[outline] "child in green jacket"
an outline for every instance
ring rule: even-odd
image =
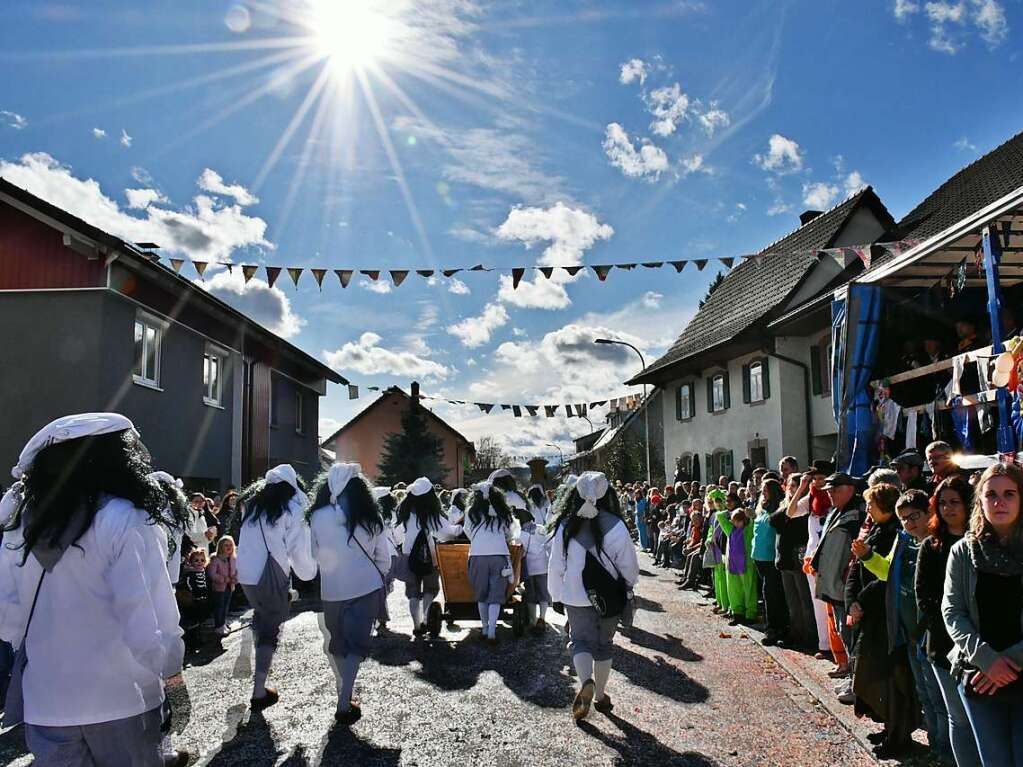
[[[732,494],[727,497],[727,509],[717,512],[718,521],[727,541],[724,560],[725,579],[732,619],[729,624],[747,623],[756,621],[758,611],[757,588],[757,576],[752,559],[753,527],[743,510],[739,506],[739,498]]]
[[[718,488],[708,492],[707,497],[708,506],[712,509],[712,515],[708,524],[705,561],[711,563],[716,606],[713,612],[724,614],[729,612],[729,601],[725,575],[725,569],[724,556],[726,537],[717,520],[717,512],[725,509],[726,501],[726,493]]]

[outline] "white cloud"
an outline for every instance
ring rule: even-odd
[[[758,154],[754,156],[754,162],[764,170],[778,174],[783,175],[800,171],[803,166],[803,152],[797,142],[778,134],[773,134],[769,140],[768,151],[764,154]]]
[[[920,9],[919,4],[910,0],[895,0],[893,10],[895,18],[901,21],[910,15],[917,13]]]
[[[305,324],[305,320],[293,312],[290,300],[284,292],[276,286],[270,287],[263,279],[253,278],[246,283],[241,273],[236,270],[233,274],[227,271],[222,271],[203,281],[195,280],[196,284],[237,309],[282,338],[289,338],[297,334]]]
[[[200,189],[215,194],[233,197],[240,206],[254,205],[260,200],[252,194],[242,184],[226,184],[220,174],[209,168],[204,169],[197,182]]]
[[[583,253],[599,241],[610,239],[615,231],[610,225],[603,224],[590,212],[577,208],[572,208],[560,202],[548,208],[530,207],[515,207],[509,213],[506,219],[494,232],[500,239],[522,242],[527,248],[542,242],[550,242],[538,261],[540,266],[573,265],[582,263]]]
[[[0,121],[8,127],[17,130],[21,130],[28,126],[28,120],[22,115],[13,111],[5,110],[0,110]]]
[[[489,342],[494,332],[508,322],[509,316],[504,306],[500,304],[491,304],[485,308],[482,314],[476,317],[467,318],[461,322],[450,325],[446,329],[448,333],[459,338],[463,346],[474,348]]]
[[[133,179],[140,183],[151,187],[155,182],[148,170],[141,166],[132,166],[130,173]]]
[[[392,283],[387,280],[386,276],[382,274],[378,280],[360,279],[358,285],[364,289],[377,294],[386,294],[391,293],[393,288]]]
[[[638,151],[634,146],[628,134],[620,124],[611,123],[607,125],[603,147],[608,158],[613,166],[618,168],[627,176],[655,182],[660,174],[668,169],[669,164],[667,155],[663,150],[649,142],[641,141]]]
[[[660,308],[662,299],[664,298],[663,294],[658,293],[654,291],[647,291],[640,300],[643,307],[647,309],[656,309]]]
[[[467,295],[472,292],[466,283],[456,278],[450,278],[448,286],[448,292],[457,295]]]
[[[363,375],[387,375],[422,378],[428,380],[443,380],[452,373],[452,369],[409,351],[395,351],[379,346],[380,336],[372,332],[364,332],[356,342],[348,342],[335,352],[323,351],[323,358],[330,367],[342,373],[354,371]]]
[[[1009,29],[1004,9],[996,0],[973,0],[972,4],[974,9],[973,20],[980,32],[981,38],[992,47],[998,46],[1006,39]]]
[[[318,437],[321,442],[335,434],[342,424],[342,422],[332,418],[324,417],[320,417],[318,424]]]
[[[534,309],[557,310],[567,308],[572,303],[563,284],[575,280],[561,271],[548,279],[538,276],[532,280],[522,280],[517,288],[513,287],[513,279],[507,275],[502,275],[499,279],[498,299],[506,303],[523,309]]]
[[[844,178],[843,185],[846,196],[849,196],[863,189],[867,184],[859,171],[854,170]]]
[[[711,136],[715,133],[717,129],[727,127],[731,121],[729,114],[718,107],[716,102],[712,102],[708,110],[698,115],[698,120],[708,135]]]
[[[774,216],[789,212],[792,210],[792,205],[781,199],[776,199],[766,211],[768,216]]]
[[[141,189],[129,189],[125,189],[125,194],[128,201],[128,208],[144,210],[154,203],[158,202],[163,203],[169,202],[158,190],[145,188]]]
[[[835,185],[824,182],[816,182],[803,185],[803,203],[812,209],[823,210],[829,209],[839,194],[839,188]]]
[[[655,89],[644,97],[650,114],[656,119],[650,124],[650,129],[656,134],[663,137],[668,136],[675,132],[679,124],[687,118],[691,99],[681,90],[680,84],[676,82],[671,85]]]
[[[190,206],[180,210],[156,204],[147,205],[143,218],[130,215],[102,191],[98,182],[93,179],[80,179],[74,176],[70,167],[63,165],[46,153],[24,154],[17,162],[0,161],[0,173],[4,178],[101,229],[131,242],[148,241],[159,243],[164,254],[179,254],[200,260],[227,260],[236,249],[255,246],[270,249],[275,247],[265,239],[266,223],[263,219],[246,215],[238,205],[220,205],[207,195],[195,195]]]
[[[1009,28],[1004,6],[999,0],[935,0],[921,4],[913,0],[894,0],[893,15],[900,22],[907,22],[922,11],[929,26],[928,44],[933,50],[951,55],[958,53],[966,44],[971,33],[975,33],[991,49],[998,47],[1008,38]]]
[[[954,143],[954,147],[958,150],[975,152],[977,148],[967,137],[963,136]]]
[[[126,131],[126,130],[122,128],[120,140],[120,144],[126,148],[131,147],[133,139]]]
[[[105,130],[95,127],[91,132],[93,137],[98,140],[102,140],[106,138],[107,134]]]
[[[641,85],[644,84],[648,74],[648,65],[642,60],[638,58],[634,58],[620,65],[619,83],[628,84],[638,79]]]
[[[711,166],[705,165],[703,154],[695,153],[687,157],[681,158],[681,167],[682,175],[685,176],[695,172],[701,172],[709,175],[713,175],[714,171]]]
[[[726,217],[726,221],[730,223],[736,223],[747,209],[747,204],[739,202],[735,206],[733,212]]]

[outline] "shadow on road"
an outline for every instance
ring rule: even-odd
[[[275,744],[273,734],[261,712],[253,712],[248,720],[238,724],[236,733],[230,740],[226,740],[213,758],[207,763],[207,767],[227,767],[241,764],[253,767],[269,767],[275,764],[281,755]]]
[[[716,762],[696,752],[679,752],[661,744],[655,736],[632,725],[613,714],[609,714],[605,716],[622,734],[624,738],[618,738],[606,733],[590,722],[584,720],[579,723],[579,728],[618,753],[614,765],[630,765],[649,764],[661,767],[673,766],[680,767],[718,767]]]
[[[660,603],[635,595],[634,600],[637,611],[641,610],[656,613],[664,613],[665,611]]]
[[[636,685],[680,703],[700,703],[709,699],[708,689],[662,658],[651,659],[616,645],[613,657],[613,670],[629,678]]]
[[[16,759],[25,755],[28,753],[25,743],[24,728],[19,725],[8,730],[0,736],[0,761],[6,759],[7,764],[11,763]]]
[[[688,648],[683,644],[682,639],[669,634],[664,636],[658,635],[635,626],[622,631],[623,635],[635,644],[686,662],[698,662],[704,660],[702,655]]]
[[[400,764],[401,749],[379,748],[360,738],[349,729],[336,724],[328,732],[323,741],[321,758],[318,764],[324,767],[347,765],[357,765],[361,767],[395,767]]]

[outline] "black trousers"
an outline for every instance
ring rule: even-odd
[[[780,572],[790,621],[789,634],[790,639],[798,643],[800,647],[817,649],[818,643],[816,620],[808,581],[804,573],[800,570],[784,570]]]
[[[760,588],[765,607],[769,635],[781,637],[787,635],[789,628],[789,616],[780,573],[777,569],[773,561],[767,562],[754,560],[760,577]]]

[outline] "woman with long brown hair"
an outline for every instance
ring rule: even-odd
[[[970,526],[964,537],[950,548],[942,607],[943,619],[954,646],[950,656],[953,677],[958,681],[959,691],[975,735],[983,767],[1023,765],[1023,682],[1020,678],[1023,667],[1023,525],[1020,512],[1023,493],[1023,470],[1014,465],[1000,463],[986,469],[976,487]]]

